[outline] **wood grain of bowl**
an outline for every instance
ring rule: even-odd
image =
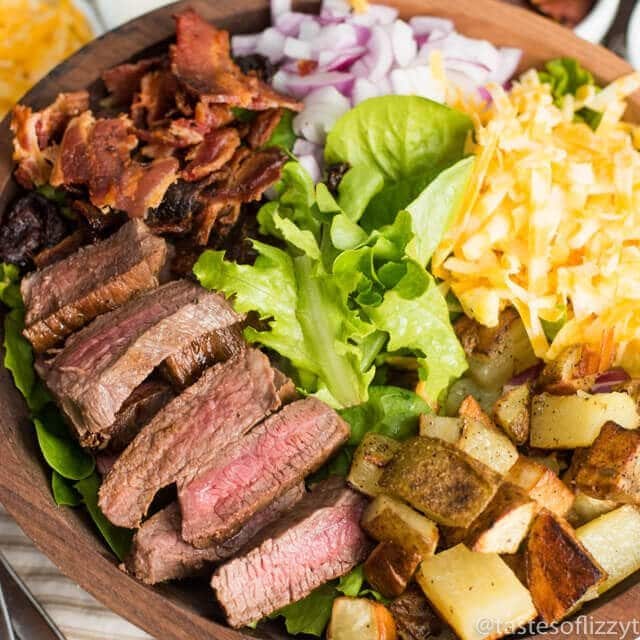
[[[56,507],[50,495],[48,472],[40,458],[26,408],[7,371],[0,369],[0,437],[3,443],[0,461],[0,500],[34,542],[66,574],[110,608],[141,627],[160,640],[228,640],[244,638],[287,638],[277,625],[256,631],[237,632],[225,627],[205,583],[192,582],[153,588],[142,585],[119,570],[115,559],[106,549],[81,511]],[[269,20],[268,0],[190,0],[165,7],[125,25],[91,43],[53,71],[23,99],[36,108],[50,103],[60,91],[77,90],[94,84],[102,70],[165,44],[175,31],[171,15],[181,8],[191,6],[212,22],[233,32],[253,32],[264,28]],[[562,55],[575,57],[604,83],[630,71],[630,66],[609,51],[581,40],[567,30],[528,11],[490,0],[390,0],[406,18],[416,14],[433,14],[453,19],[461,33],[487,39],[498,45],[519,47],[524,50],[523,69]],[[599,621],[629,622],[640,617],[640,577],[632,577],[603,599],[580,613],[588,617],[585,623],[562,637],[590,639],[601,638],[597,625]],[[11,139],[6,119],[0,126],[0,214],[17,192],[12,176]],[[632,98],[629,117],[640,119],[640,94]],[[312,0],[298,2],[298,9],[312,11],[318,7]]]

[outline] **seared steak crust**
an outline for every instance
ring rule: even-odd
[[[131,551],[125,562],[127,571],[146,584],[155,584],[168,580],[185,578],[203,573],[213,565],[231,557],[244,548],[259,531],[281,517],[295,505],[305,494],[305,484],[301,483],[270,504],[248,521],[240,531],[228,540],[203,549],[198,549],[185,542],[180,535],[181,519],[179,505],[175,502],[145,521],[134,537]]]
[[[154,368],[200,335],[238,323],[240,319],[223,297],[186,280],[169,283],[133,300],[116,310],[101,316],[87,327],[69,339],[63,351],[55,357],[48,368],[46,382],[68,418],[83,446],[102,447],[109,441],[111,428],[118,412],[134,389],[147,378]]]
[[[292,602],[298,601],[327,581],[344,575],[365,558],[371,546],[359,523],[367,500],[344,485],[343,480],[333,477],[319,484],[303,499],[289,515],[263,530],[251,551],[221,566],[214,574],[211,584],[231,626],[237,628],[256,621]]]

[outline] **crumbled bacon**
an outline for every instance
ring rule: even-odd
[[[85,111],[70,122],[65,130],[50,177],[50,183],[56,187],[64,185],[79,185],[87,183],[89,179],[89,139],[95,120],[90,111]]]
[[[255,75],[244,74],[231,58],[228,32],[217,29],[205,21],[194,10],[187,10],[176,16],[177,43],[171,49],[170,54],[172,69],[176,76],[194,93],[199,96],[205,96],[207,101],[256,110],[283,107],[298,111],[302,109],[303,105],[289,97],[277,93]]]
[[[237,219],[242,204],[259,200],[267,189],[277,181],[280,177],[283,166],[287,160],[286,154],[278,148],[272,148],[247,154],[236,170],[229,175],[225,182],[209,199],[199,217],[196,239],[199,244],[206,245],[214,226],[220,227],[222,233],[227,232]]]
[[[187,156],[189,163],[183,171],[181,176],[188,181],[194,181],[199,180],[216,171],[230,161],[241,142],[237,130],[229,127],[215,130],[205,136],[202,142],[191,151]]]
[[[146,125],[151,128],[160,121],[169,116],[171,111],[177,107],[175,98],[178,88],[178,82],[174,75],[168,70],[156,70],[146,74],[140,81],[140,90],[136,95],[131,108],[132,119],[138,128]]]
[[[119,105],[129,104],[140,87],[141,80],[149,71],[162,65],[165,60],[164,56],[154,58],[144,59],[134,63],[125,63],[104,71],[102,75],[102,79],[114,102]]]
[[[34,113],[30,107],[18,105],[14,108],[11,124],[11,129],[14,134],[14,160],[19,164],[16,173],[16,179],[26,188],[30,188],[44,184],[48,181],[51,170],[51,164],[48,160],[49,156],[46,152],[47,147],[63,131],[70,119],[87,109],[89,105],[89,97],[86,90],[72,93],[61,93],[52,104],[40,111]]]
[[[265,145],[271,137],[278,125],[282,117],[283,113],[283,109],[269,109],[258,114],[251,124],[247,138],[247,142],[251,148],[258,149]]]

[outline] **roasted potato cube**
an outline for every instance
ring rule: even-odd
[[[405,501],[438,523],[450,526],[467,527],[484,509],[496,492],[501,480],[500,476],[486,466],[447,442],[435,438],[415,437],[404,442],[391,462],[384,470],[379,484],[383,492]]]
[[[591,447],[574,458],[570,472],[576,487],[588,495],[604,500],[611,500],[621,503],[640,504],[640,432],[633,430],[627,430],[612,422],[608,422],[603,426],[599,435]]]
[[[398,636],[402,640],[458,640],[453,632],[439,617],[428,602],[419,586],[411,584],[403,594],[394,600],[389,607],[396,624]]]
[[[468,529],[455,529],[447,531],[445,537],[449,544],[456,544],[462,542],[471,550],[484,553],[515,554],[528,532],[534,517],[539,509],[539,505],[519,486],[506,482],[501,485],[493,499],[486,508]]]
[[[462,433],[457,445],[460,449],[501,475],[505,475],[518,459],[518,453],[515,446],[505,434],[492,425],[490,427],[474,419],[464,418]]]
[[[574,503],[574,493],[548,467],[521,454],[514,466],[510,470],[506,477],[506,480],[521,487],[535,500],[542,506],[562,517],[568,513]]]
[[[333,602],[331,619],[327,631],[327,640],[396,640],[397,636],[395,622],[389,610],[383,605],[368,599],[361,598],[339,597]]]
[[[577,527],[585,524],[613,510],[620,505],[614,501],[594,498],[578,490],[575,494],[575,499],[572,507],[567,517],[572,526]]]
[[[422,559],[419,553],[409,551],[405,548],[393,542],[386,541],[378,544],[364,563],[364,575],[371,586],[385,597],[390,599],[398,596],[403,593]]]
[[[354,454],[353,460],[347,480],[356,489],[369,496],[373,497],[380,494],[379,481],[385,466],[390,462],[400,445],[396,440],[377,433],[367,433],[359,445]]]
[[[625,505],[599,517],[576,530],[576,534],[578,538],[599,564],[608,573],[608,578],[598,586],[598,596],[640,569],[640,507],[629,505]]]
[[[557,396],[543,393],[532,398],[530,442],[531,446],[544,449],[570,449],[590,446],[596,439],[603,424],[608,421],[612,421],[627,429],[634,429],[640,426],[640,418],[634,400],[626,393],[615,392],[591,395],[581,392],[577,395]]]
[[[529,437],[530,421],[531,388],[529,384],[523,384],[512,388],[505,392],[496,402],[493,409],[493,413],[495,421],[507,434],[512,441],[518,445],[522,445],[526,443]]]
[[[536,617],[537,613],[529,593],[505,562],[497,554],[472,552],[462,544],[425,559],[421,564],[416,575],[417,580],[431,604],[462,640],[496,639],[514,632],[519,628]]]
[[[545,622],[549,624],[562,620],[579,606],[582,600],[596,594],[599,586],[607,577],[606,573],[576,536],[575,532],[566,521],[547,510],[542,510],[534,520],[528,540],[526,552],[527,583],[537,610]]]
[[[462,430],[462,419],[459,418],[439,416],[431,414],[422,414],[420,417],[420,435],[435,438],[439,438],[452,444],[456,444],[460,437]]]
[[[399,502],[388,496],[380,495],[374,499],[364,512],[361,525],[371,537],[380,542],[389,541],[396,543],[410,552],[417,553],[423,558],[433,554],[437,548],[439,537],[439,532],[436,524],[404,503]]]

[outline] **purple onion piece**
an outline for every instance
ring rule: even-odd
[[[526,369],[512,377],[506,384],[504,388],[506,391],[518,386],[537,380],[544,366],[544,362],[538,362],[538,363]]]
[[[608,370],[598,375],[591,389],[591,393],[608,393],[614,390],[618,386],[630,381],[632,379],[625,370],[619,367],[616,367]]]

